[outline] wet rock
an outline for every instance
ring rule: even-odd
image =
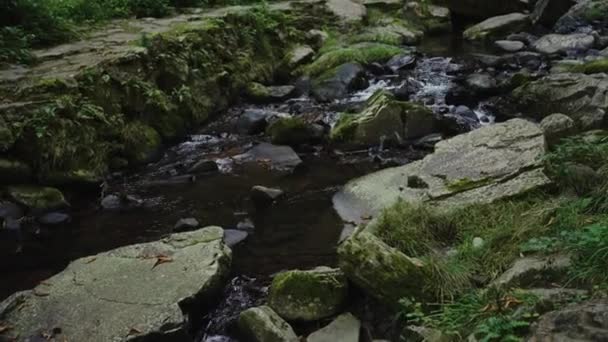
[[[400,298],[422,298],[424,276],[422,271],[424,264],[418,259],[409,257],[396,249],[389,246],[377,237],[367,232],[360,232],[353,235],[341,244],[338,249],[338,262],[340,268],[353,283],[375,298],[389,305],[395,305]]]
[[[265,103],[278,102],[284,101],[296,95],[296,88],[290,85],[276,86],[265,86],[259,83],[253,82],[248,85],[246,89],[246,93],[249,99],[255,102],[261,103]]]
[[[582,27],[589,26],[593,26],[599,23],[601,25],[606,25],[608,18],[608,4],[603,0],[579,0],[577,4],[570,8],[567,13],[562,16],[555,25],[554,30],[559,33],[571,33]]]
[[[194,218],[183,218],[178,220],[174,226],[174,230],[175,232],[179,232],[191,230],[198,228],[200,225],[198,221]]]
[[[71,216],[65,213],[59,212],[52,212],[44,215],[38,218],[38,222],[44,225],[60,225],[69,223],[71,220]]]
[[[328,0],[325,4],[328,11],[334,15],[341,20],[347,22],[359,22],[367,16],[367,11],[364,5],[360,3],[349,0]]]
[[[531,20],[533,24],[540,24],[548,28],[552,28],[561,17],[575,4],[575,0],[537,0],[535,4],[534,9],[531,15]]]
[[[216,162],[212,160],[200,160],[193,165],[188,169],[187,173],[192,174],[193,174],[218,171],[219,170],[218,166]]]
[[[140,199],[133,196],[121,194],[111,194],[104,197],[101,202],[101,207],[105,210],[127,210],[140,207],[145,203]]]
[[[9,186],[7,189],[9,195],[14,201],[33,210],[42,210],[42,211],[58,209],[68,206],[68,205],[62,193],[56,188],[24,185],[22,186]]]
[[[416,57],[410,54],[404,54],[395,56],[389,60],[385,65],[394,72],[405,69],[410,69],[414,67],[416,63]]]
[[[539,38],[534,35],[526,32],[518,32],[520,33],[515,33],[508,35],[506,39],[512,41],[519,41],[525,44],[526,45],[531,45]]]
[[[257,145],[244,154],[233,157],[235,160],[244,162],[253,161],[264,163],[269,163],[272,168],[279,169],[291,169],[296,167],[302,163],[302,161],[292,148],[288,146],[279,146],[266,143],[262,143]]]
[[[271,188],[259,185],[257,185],[251,188],[251,197],[256,205],[267,205],[275,201],[284,195],[284,193],[281,189]]]
[[[606,298],[590,300],[582,303],[572,304],[558,310],[547,313],[541,316],[538,321],[533,327],[533,331],[528,341],[534,342],[549,341],[603,341],[608,335],[608,301]]]
[[[476,122],[478,121],[478,118],[474,111],[469,108],[470,107],[464,106],[457,106],[454,110],[454,114],[466,119],[469,120]]]
[[[359,342],[360,329],[361,325],[359,320],[350,313],[346,313],[339,316],[327,326],[309,335],[306,341],[309,342]]]
[[[187,337],[188,313],[201,305],[201,300],[222,286],[229,272],[231,253],[222,241],[223,231],[218,227],[209,227],[197,231],[172,235],[160,241],[128,246],[73,261],[64,271],[42,282],[32,290],[17,293],[0,303],[0,314],[11,329],[0,333],[0,339],[18,336],[22,339],[39,336],[41,332],[57,331],[55,340],[82,341],[123,341],[137,339],[188,340],[194,337]]]
[[[464,105],[470,107],[474,107],[478,101],[474,94],[465,87],[461,85],[455,85],[448,90],[445,100],[447,105]]]
[[[29,165],[17,160],[12,160],[0,158],[0,184],[15,184],[26,183],[30,181],[32,177],[32,171]]]
[[[298,338],[289,324],[283,320],[280,316],[269,307],[264,306],[249,309],[242,312],[239,317],[238,324],[240,330],[248,339],[248,341],[257,342],[298,342]]]
[[[565,53],[571,51],[583,52],[588,50],[594,46],[595,39],[592,35],[584,34],[570,34],[566,35],[558,34],[550,34],[541,37],[531,45],[533,49],[540,53],[547,54]]]
[[[566,270],[571,266],[571,261],[570,257],[562,255],[543,259],[532,257],[523,258],[516,260],[510,268],[492,283],[494,285],[508,288],[519,287],[534,287],[541,286],[553,283],[559,283],[567,274]]]
[[[435,144],[435,152],[418,161],[399,167],[386,169],[349,182],[333,198],[334,208],[345,221],[360,223],[363,217],[375,216],[383,209],[393,204],[400,199],[410,202],[429,202],[439,207],[450,208],[456,206],[464,206],[475,203],[489,203],[520,194],[547,185],[550,181],[543,172],[541,160],[545,152],[545,140],[538,124],[519,119],[514,119],[506,122],[482,127],[471,132]],[[415,174],[430,186],[425,189],[407,188],[407,178]]]
[[[294,70],[296,68],[301,65],[309,62],[313,59],[315,52],[310,46],[306,45],[300,45],[295,47],[287,54],[286,61],[287,66],[290,70]]]
[[[608,106],[608,76],[604,74],[585,75],[585,74],[560,73],[549,75],[532,82],[527,83],[512,92],[512,101],[516,104],[515,112],[519,111],[525,115],[540,120],[553,113],[562,113],[575,120],[582,130],[592,129],[596,126],[602,126],[602,119]]]
[[[524,30],[529,26],[529,16],[521,13],[513,13],[490,18],[469,28],[463,32],[463,37],[468,40],[475,41],[480,41],[494,39],[500,39],[505,37],[511,33]]]
[[[340,270],[322,266],[311,270],[295,270],[283,272],[275,276],[271,285],[268,301],[270,307],[274,309],[281,317],[289,321],[316,321],[337,314],[345,303],[348,293],[348,285],[346,277]]]
[[[563,114],[556,113],[548,116],[543,119],[540,124],[541,128],[543,131],[546,140],[549,146],[555,145],[557,143],[563,138],[576,134],[577,130],[575,121],[569,117]]]
[[[224,240],[227,246],[231,248],[235,246],[246,239],[247,238],[249,234],[247,232],[240,230],[229,229],[225,229],[224,232]]]
[[[272,122],[266,129],[266,134],[270,137],[272,144],[283,145],[296,146],[308,143],[315,143],[318,137],[311,124],[306,123],[303,119],[296,117],[283,117],[285,118],[280,118]]]
[[[495,42],[495,45],[502,50],[509,52],[516,52],[522,50],[525,46],[524,42],[516,41],[504,40],[500,40]]]
[[[496,79],[488,74],[472,74],[466,78],[465,82],[467,87],[476,94],[482,96],[492,95],[497,92],[498,88],[497,84]]]
[[[433,113],[426,107],[413,103],[396,101],[391,93],[381,90],[373,95],[366,103],[365,107],[361,112],[354,114],[343,113],[339,120],[330,133],[332,141],[354,145],[370,145],[379,144],[381,140],[399,142],[403,139],[415,139],[435,132],[436,126],[436,119]]]
[[[493,16],[516,12],[522,12],[528,9],[526,3],[522,1],[502,1],[502,2],[482,0],[451,0],[446,2],[448,8],[457,14],[473,18],[488,18]]]
[[[18,219],[24,216],[24,211],[17,204],[9,202],[0,202],[0,218],[5,219],[9,218]]]
[[[236,129],[238,133],[245,134],[256,134],[260,133],[264,131],[267,125],[267,119],[275,114],[271,111],[260,109],[246,109],[237,120],[236,125]]]
[[[349,92],[365,88],[368,84],[365,74],[364,68],[360,65],[356,63],[346,63],[326,73],[313,81],[313,87],[312,92],[315,99],[322,102],[326,102],[346,97]]]
[[[122,204],[121,198],[117,195],[108,195],[102,199],[101,204],[102,208],[106,210],[117,210],[121,208]]]
[[[499,65],[501,61],[501,57],[495,55],[476,53],[470,55],[483,66],[488,67],[495,67]]]

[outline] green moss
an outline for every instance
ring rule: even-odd
[[[247,85],[246,90],[246,92],[247,96],[256,101],[262,101],[269,98],[270,97],[270,93],[269,89],[265,86],[259,83],[255,82],[251,82]]]
[[[134,121],[125,126],[122,132],[122,138],[124,142],[124,153],[130,161],[136,164],[144,163],[150,161],[161,146],[161,137],[155,129],[141,122]]]
[[[403,37],[399,34],[395,32],[387,30],[379,29],[373,29],[354,36],[349,40],[353,43],[368,42],[382,43],[382,44],[398,46],[403,44]]]
[[[350,62],[357,62],[362,64],[366,64],[385,61],[403,51],[401,48],[390,45],[374,43],[360,43],[348,47],[335,49],[325,53],[318,58],[311,64],[304,68],[304,72],[312,76],[316,76],[321,74],[342,64]]]
[[[48,210],[57,209],[66,206],[67,204],[62,193],[57,189],[48,187],[28,186],[12,186],[8,187],[8,192],[12,199],[25,206],[32,209]]]
[[[335,142],[345,142],[350,140],[354,137],[357,126],[356,120],[356,115],[351,113],[342,113],[339,118],[335,125],[332,129],[330,133],[330,139]]]
[[[313,137],[310,127],[305,121],[297,117],[288,117],[286,118],[281,118],[270,124],[266,130],[266,134],[270,137],[273,144],[297,145],[310,142]]]
[[[605,59],[601,59],[584,63],[585,64],[575,65],[570,67],[570,71],[573,72],[589,74],[602,73],[608,73],[608,58],[603,58]]]

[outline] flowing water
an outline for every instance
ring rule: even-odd
[[[308,146],[297,151],[304,162],[294,170],[279,170],[264,162],[245,162],[237,157],[264,137],[237,135],[231,128],[231,120],[245,109],[252,108],[291,113],[305,112],[330,125],[334,123],[339,112],[345,108],[357,107],[378,89],[395,89],[408,84],[416,88],[411,100],[423,103],[439,113],[449,113],[453,108],[445,104],[445,96],[452,84],[453,76],[460,68],[461,47],[456,48],[442,38],[422,45],[421,50],[425,55],[419,58],[415,68],[399,74],[386,74],[373,77],[368,89],[351,94],[348,99],[330,105],[320,105],[307,98],[293,99],[283,103],[263,107],[245,104],[232,108],[222,119],[211,124],[181,143],[167,149],[161,159],[132,174],[113,175],[102,192],[128,195],[137,199],[137,206],[117,211],[99,210],[99,198],[72,197],[72,223],[54,230],[33,226],[23,234],[3,234],[0,238],[0,271],[4,275],[0,287],[0,297],[5,297],[16,291],[32,287],[41,280],[61,270],[70,260],[129,244],[154,240],[171,233],[175,222],[181,218],[196,217],[203,226],[216,225],[224,227],[233,247],[233,275],[220,300],[205,317],[199,317],[198,341],[230,341],[230,327],[239,312],[263,301],[269,278],[273,273],[287,269],[313,267],[319,265],[336,265],[335,249],[345,226],[332,208],[331,196],[349,180],[381,168],[403,164],[422,157],[430,151],[409,146],[386,148],[378,141],[378,146],[365,150],[345,152],[322,146]],[[261,185],[283,189],[287,195],[275,204],[265,208],[256,207],[248,196],[253,185]],[[216,161],[220,170],[194,177],[186,172],[190,165],[202,159]],[[481,105],[475,111],[479,117],[490,115]]]

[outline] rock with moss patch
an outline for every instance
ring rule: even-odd
[[[351,42],[373,42],[391,45],[409,45],[418,44],[421,40],[423,36],[423,32],[402,21],[396,20],[382,20],[376,24],[377,26],[367,28],[361,33],[351,38]]]
[[[34,210],[50,210],[62,208],[68,205],[61,191],[55,188],[30,185],[20,185],[18,186],[11,186],[7,188],[8,193],[12,199],[16,202]]]
[[[15,160],[0,158],[0,184],[7,184],[26,183],[30,180],[32,176],[32,171],[28,164]]]
[[[284,62],[289,69],[292,70],[303,64],[310,62],[314,56],[315,52],[310,46],[306,45],[298,45],[289,51],[286,57]]]
[[[354,145],[370,145],[377,144],[384,140],[395,142],[422,137],[435,132],[437,122],[433,113],[426,107],[413,103],[397,101],[391,93],[382,90],[375,93],[367,102],[365,107],[361,112],[354,114],[343,113],[331,132],[331,139],[337,142]]]
[[[135,164],[140,164],[148,162],[155,159],[161,146],[161,137],[155,129],[143,123],[135,121],[126,125],[123,130],[123,139],[125,144],[124,149],[124,153],[130,161]]]
[[[314,62],[304,68],[303,71],[313,77],[318,77],[339,66],[349,63],[359,63],[364,65],[376,62],[384,62],[396,55],[404,52],[403,48],[394,45],[370,42],[362,42],[342,47],[338,47],[331,49],[318,57]]]
[[[250,82],[246,89],[247,97],[254,102],[263,103],[278,102],[283,101],[295,95],[296,90],[294,86],[287,85],[281,86],[265,86],[259,83],[255,82]]]
[[[314,321],[334,315],[344,306],[348,293],[348,284],[345,275],[339,270],[326,267],[318,267],[311,270],[294,270],[281,273],[275,277],[270,288],[269,304],[282,318],[292,321]]]
[[[608,299],[604,298],[600,298],[572,304],[547,313],[541,316],[536,324],[533,326],[529,341],[533,342],[546,341],[603,341],[608,334],[608,315],[606,315],[608,308]]]
[[[476,41],[480,41],[492,39],[500,39],[505,37],[511,33],[525,30],[529,24],[529,16],[521,13],[513,13],[505,15],[490,18],[469,28],[463,32],[463,37],[468,40]]]
[[[239,315],[238,325],[241,332],[247,337],[249,341],[258,342],[298,342],[298,338],[289,324],[286,322],[275,312],[269,306],[261,306],[259,307],[251,308],[244,311]]]
[[[272,122],[266,129],[266,134],[270,136],[272,144],[296,146],[303,144],[317,142],[320,138],[316,130],[312,126],[312,125],[297,117],[283,117]]]
[[[574,120],[566,115],[558,113],[547,116],[543,119],[540,124],[542,130],[545,136],[548,145],[554,145],[564,138],[572,135],[577,132],[576,124]]]

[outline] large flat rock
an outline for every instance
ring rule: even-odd
[[[74,261],[62,272],[42,282],[34,290],[17,293],[0,303],[1,326],[8,328],[0,334],[0,339],[31,340],[52,339],[58,341],[125,341],[147,339],[175,341],[186,338],[187,313],[194,305],[204,301],[206,296],[221,286],[229,271],[231,253],[222,240],[223,230],[218,227],[209,227],[200,230],[172,235],[160,241],[128,246]]]
[[[545,185],[550,182],[541,169],[541,159],[545,152],[545,142],[542,132],[537,124],[520,119],[514,119],[506,122],[485,127],[438,143],[434,153],[419,161],[404,166],[386,169],[349,182],[333,199],[335,208],[344,221],[360,223],[366,218],[377,215],[381,210],[401,199],[411,202],[429,202],[440,207],[449,207],[466,205],[476,203],[489,203],[504,198],[514,196]]]

